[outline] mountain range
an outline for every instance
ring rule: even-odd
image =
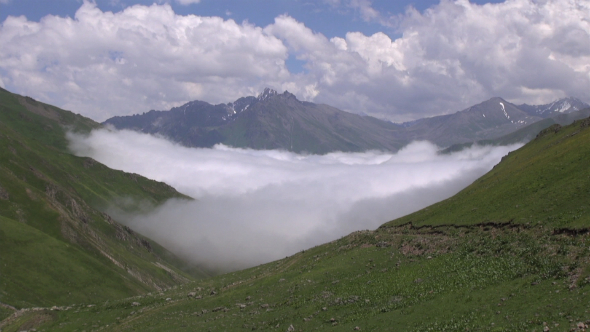
[[[369,150],[396,151],[410,142],[416,140],[428,140],[442,147],[472,142],[497,139],[545,119],[552,119],[567,114],[570,122],[588,116],[587,111],[581,111],[590,106],[574,98],[565,98],[546,105],[514,105],[501,98],[494,98],[453,114],[420,119],[415,121],[397,124],[371,117],[348,113],[327,105],[301,101],[287,91],[281,94],[267,88],[257,97],[243,97],[231,103],[214,105],[201,101],[193,101],[167,111],[151,111],[141,114],[114,117],[103,122],[119,129],[129,129],[146,133],[162,135],[187,146],[196,147],[210,147],[219,143],[235,147],[259,149],[280,149],[290,151],[322,154],[334,151],[355,152]],[[542,122],[548,126],[557,121]]]
[[[194,101],[167,111],[152,111],[139,115],[114,117],[104,122],[120,129],[130,129],[152,134],[160,134],[187,146],[198,147],[211,147],[216,144],[221,143],[235,147],[259,149],[280,149],[297,152],[324,153],[334,151],[360,151],[369,149],[396,150],[405,145],[405,140],[396,137],[403,128],[399,125],[373,118],[345,112],[329,106],[300,101],[292,94],[288,92],[281,94],[267,88],[258,97],[245,97],[228,104],[213,105],[200,101]]]
[[[157,206],[169,198],[190,199],[169,186],[137,175],[113,170],[89,158],[76,157],[68,152],[65,128],[84,133],[100,126],[92,120],[0,89],[0,330],[5,331],[238,331],[249,330],[308,331],[313,330],[372,331],[586,331],[590,323],[590,245],[590,206],[588,202],[590,151],[590,118],[578,120],[565,127],[555,123],[537,133],[529,143],[505,156],[500,163],[455,196],[371,230],[359,230],[341,238],[256,267],[212,277],[198,270],[190,270],[157,243],[120,224],[104,212],[110,203],[131,211],[137,207],[120,198],[130,197]],[[497,111],[497,99],[467,112],[494,117],[487,110]],[[516,111],[505,104],[501,115],[517,123]]]

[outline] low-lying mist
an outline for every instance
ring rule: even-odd
[[[110,212],[116,219],[158,242],[185,259],[217,271],[231,271],[278,259],[310,247],[333,240],[356,230],[373,229],[386,222],[420,209],[451,196],[491,169],[505,154],[521,145],[501,147],[475,147],[448,155],[437,155],[437,147],[427,142],[413,142],[398,152],[332,153],[325,155],[303,155],[282,151],[271,150],[263,151],[217,146],[211,149],[187,148],[158,137],[134,132],[102,129],[85,136],[69,134],[71,150],[78,155],[91,157],[112,168],[140,174],[149,178],[168,183],[181,192],[193,197],[196,201],[170,200],[161,206],[140,214],[130,215],[113,208]]]

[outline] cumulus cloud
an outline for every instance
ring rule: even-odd
[[[318,100],[350,111],[361,110],[374,115],[401,120],[456,111],[494,96],[501,96],[514,102],[542,103],[570,95],[590,100],[590,31],[590,5],[586,3],[559,1],[535,2],[523,0],[509,0],[503,3],[479,5],[463,1],[444,1],[422,13],[410,8],[399,21],[402,37],[394,40],[382,32],[369,36],[356,32],[328,40],[322,35],[296,25],[293,18],[280,17],[275,20],[275,24],[264,29],[283,39],[286,45],[300,54],[297,58],[307,61],[307,67],[318,83]],[[290,36],[298,30],[297,40]],[[300,43],[302,39],[316,42]]]
[[[183,16],[175,14],[170,5],[134,6],[117,13],[104,12],[86,0],[73,19],[47,16],[39,22],[32,22],[23,17],[8,17],[0,27],[0,78],[9,89],[103,120],[109,116],[143,112],[152,109],[165,109],[196,98],[215,103],[232,101],[241,96],[258,94],[265,86],[292,92],[302,99],[329,104],[351,112],[361,112],[397,121],[402,121],[457,111],[494,96],[500,96],[513,102],[544,103],[560,97],[574,96],[590,103],[590,3],[583,1],[547,1],[507,0],[502,3],[479,5],[465,0],[443,1],[421,13],[410,7],[405,14],[393,18],[401,38],[393,39],[383,31],[370,36],[354,31],[330,39],[308,28],[305,23],[285,15],[277,17],[274,23],[263,28],[216,17]],[[354,7],[365,20],[390,25],[392,21],[376,11],[368,0],[326,0],[332,5]],[[304,62],[305,72],[295,74],[288,71],[285,62],[291,55]]]
[[[0,72],[5,83],[18,91],[101,120],[119,114],[130,114],[154,109],[166,109],[188,100],[203,99],[219,102],[258,92],[264,85],[260,82],[285,79],[289,76],[283,61],[289,56],[282,42],[273,36],[265,35],[261,28],[215,17],[177,16],[168,4],[147,6],[135,5],[117,13],[103,12],[93,3],[85,1],[73,19],[68,17],[46,16],[39,22],[32,22],[23,17],[7,17],[0,30],[0,42],[3,46],[0,52]]]
[[[395,154],[378,152],[354,153],[332,153],[325,155],[300,155],[283,151],[266,151],[239,149],[217,146],[212,149],[197,149],[180,146],[163,139],[130,131],[95,130],[88,136],[70,135],[71,149],[77,154],[91,157],[113,168],[137,173],[170,184],[182,192],[196,198],[196,201],[172,200],[150,212],[139,215],[127,215],[115,209],[110,211],[116,218],[157,241],[181,256],[210,268],[225,271],[251,266],[281,258],[312,246],[333,240],[356,230],[373,229],[385,222],[417,210],[454,194],[490,169],[509,151],[518,147],[477,147],[450,155],[437,155],[437,147],[427,142],[414,142]]]

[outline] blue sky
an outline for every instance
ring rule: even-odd
[[[516,103],[542,103],[570,95],[590,102],[590,6],[587,2],[559,0],[550,1],[510,0],[503,1],[433,0],[407,1],[357,0],[290,1],[280,0],[171,0],[167,1],[121,0],[0,0],[0,86],[101,120],[114,115],[132,114],[152,109],[165,109],[196,99],[213,103],[230,102],[241,96],[256,94],[266,87],[293,92],[300,99],[329,104],[347,111],[368,114],[398,122],[456,111],[498,95]]]
[[[304,23],[307,27],[328,37],[343,36],[350,31],[358,31],[370,36],[377,32],[383,32],[394,38],[399,37],[399,31],[394,27],[383,26],[378,22],[365,20],[357,8],[348,8],[319,1],[293,0],[202,0],[197,3],[183,4],[173,1],[167,1],[178,14],[182,15],[219,16],[239,22],[247,21],[258,26],[266,26],[274,22],[274,18],[285,13]],[[53,15],[73,17],[80,6],[81,0],[12,0],[5,4],[0,3],[0,22],[10,15],[15,16],[25,15],[29,20],[38,21],[46,15]],[[425,10],[439,2],[434,0],[402,1],[386,1],[380,0],[371,2],[372,8],[389,17],[404,13],[409,6],[421,11]],[[144,0],[96,0],[97,7],[105,11],[120,11],[129,6],[139,4],[148,6],[154,3],[164,3],[164,1]],[[290,71],[295,73],[304,72],[303,63],[291,55],[286,63]],[[478,0],[471,2],[479,4],[503,2],[498,0],[490,1]]]
[[[274,18],[282,14],[287,14],[303,22],[314,31],[320,32],[329,38],[343,35],[349,31],[359,31],[369,35],[384,30],[383,26],[375,22],[366,22],[356,9],[350,8],[344,8],[320,1],[298,0],[201,0],[200,2],[184,5],[175,1],[167,1],[172,7],[176,13],[183,15],[193,14],[203,16],[217,16],[234,19],[238,22],[246,20],[259,26],[265,26],[274,22]],[[47,14],[73,17],[81,4],[82,0],[11,0],[6,3],[0,2],[0,22],[10,15],[15,16],[25,15],[29,20],[38,21]],[[401,0],[395,1],[380,0],[370,2],[373,8],[386,16],[402,14],[409,5],[421,11],[439,3],[434,0],[421,0],[413,1]],[[165,1],[141,0],[95,0],[96,5],[104,11],[119,11],[134,4],[149,5],[156,3],[161,3]],[[503,2],[478,0],[470,2],[479,4]],[[385,29],[388,34],[396,35],[395,29]]]

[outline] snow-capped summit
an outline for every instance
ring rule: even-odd
[[[538,122],[546,118],[555,118],[555,123],[566,124],[577,119],[588,117],[590,110],[580,111],[589,106],[574,98],[562,99],[550,104],[517,106],[499,97],[493,98],[455,113],[421,119],[400,125],[370,117],[345,112],[324,104],[300,101],[289,91],[280,92],[267,88],[257,96],[246,96],[229,103],[213,105],[203,101],[193,101],[167,111],[152,111],[132,116],[110,118],[106,122],[120,129],[130,129],[153,134],[160,134],[187,146],[198,147],[210,147],[220,143],[234,147],[260,149],[280,149],[289,151],[311,153],[326,153],[336,151],[360,151],[373,150],[396,151],[411,141],[426,140],[443,147],[483,140],[494,140]],[[524,135],[536,135],[540,127],[532,127]],[[553,123],[547,120],[540,126]],[[546,110],[554,113],[540,114]],[[529,136],[518,136],[524,139]]]
[[[518,105],[519,108],[531,115],[540,116],[545,118],[550,117],[556,114],[561,113],[569,113],[577,111],[589,107],[589,105],[583,102],[576,98],[570,97],[560,99],[548,104],[540,105],[529,105],[525,104],[521,105]]]

